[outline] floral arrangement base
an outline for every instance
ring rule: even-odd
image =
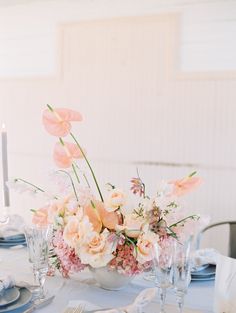
[[[135,276],[128,276],[121,274],[114,270],[110,270],[106,267],[102,267],[100,268],[91,268],[91,272],[92,272],[94,278],[101,288],[108,290],[120,290],[122,289],[129,284],[134,277]]]

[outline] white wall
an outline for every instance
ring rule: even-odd
[[[235,218],[236,198],[234,188],[236,169],[236,147],[234,141],[236,114],[236,80],[228,70],[236,68],[227,53],[235,48],[234,40],[224,38],[224,48],[219,55],[223,30],[231,30],[233,39],[235,21],[235,1],[180,1],[131,0],[61,1],[29,1],[13,6],[0,6],[0,120],[5,121],[8,129],[9,147],[9,171],[11,176],[20,176],[43,185],[47,183],[46,171],[52,168],[51,153],[54,140],[45,133],[41,124],[41,113],[46,102],[81,110],[86,120],[75,128],[94,163],[100,182],[110,181],[128,187],[128,181],[136,172],[136,165],[152,191],[160,179],[182,176],[197,168],[205,183],[196,193],[190,196],[188,204],[191,209],[212,215],[213,220]],[[154,15],[155,32],[149,31],[149,36],[142,36],[140,40],[133,31],[134,45],[130,44],[130,34],[123,26],[123,36],[121,31],[124,20],[118,22],[114,17],[147,15],[147,21],[139,20],[139,32],[143,33],[142,26],[150,27],[148,16]],[[41,200],[32,200],[25,196],[12,193],[12,211],[23,213],[26,218],[30,217],[29,208],[42,204]],[[107,37],[108,57],[117,61],[118,66],[112,61],[108,67],[103,55],[106,44]],[[190,73],[200,70],[200,77],[181,78],[180,74],[186,71]],[[217,53],[213,52],[210,39],[217,28],[215,39]],[[114,49],[110,27],[114,32],[119,51]],[[102,29],[95,21],[109,17]],[[225,69],[216,76],[208,71],[214,67],[214,71]],[[129,25],[133,25],[132,18],[126,20]],[[82,20],[90,20],[94,22],[77,23]],[[97,46],[94,50],[93,42],[97,38]],[[89,66],[84,66],[82,55]],[[121,72],[126,64],[126,74]],[[227,63],[223,60],[222,55],[226,56]],[[97,37],[93,35],[96,29]],[[165,14],[172,11],[172,15]]]
[[[236,0],[205,0],[201,1],[193,0],[184,1],[180,0],[99,0],[92,1],[86,0],[49,0],[31,1],[0,1],[0,38],[0,77],[16,77],[54,75],[57,68],[57,60],[55,56],[57,52],[57,24],[87,19],[121,16],[130,16],[168,12],[179,12],[182,16],[181,20],[180,57],[180,68],[185,71],[229,70],[236,69],[236,62],[235,58],[236,48],[235,40],[231,40],[236,37]]]

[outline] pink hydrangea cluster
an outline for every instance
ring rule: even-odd
[[[59,270],[62,273],[63,277],[69,277],[69,273],[74,272],[79,272],[83,270],[86,266],[82,264],[80,259],[76,254],[75,250],[69,247],[65,242],[63,238],[63,232],[62,230],[58,230],[54,233],[53,242],[52,241],[53,245],[56,261],[54,261],[55,265]]]
[[[116,251],[114,253],[115,257],[112,259],[108,265],[112,270],[116,270],[120,273],[125,275],[130,276],[136,275],[142,272],[151,268],[152,262],[145,262],[144,264],[140,264],[137,260],[135,256],[135,250],[133,245],[131,244],[118,244]]]

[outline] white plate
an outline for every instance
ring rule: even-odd
[[[6,289],[0,293],[0,307],[8,305],[16,301],[20,296],[20,292],[18,288],[14,287]]]
[[[26,241],[19,241],[17,242],[0,242],[0,247],[10,247],[20,245],[26,245]]]
[[[23,237],[21,238],[7,239],[0,239],[0,242],[10,242],[8,243],[13,242],[20,242],[25,241],[27,240]]]
[[[201,271],[193,272],[191,273],[192,277],[197,277],[210,276],[215,274],[216,270],[216,266],[212,265],[209,266],[205,268]]]
[[[3,307],[0,307],[0,313],[11,312],[11,311],[19,308],[29,303],[32,298],[32,293],[26,288],[21,288],[19,289],[20,293],[20,297],[14,302],[13,303]]]
[[[208,266],[209,268],[209,264],[205,264],[200,266],[194,267],[193,268],[191,271],[192,274],[198,273],[198,272],[203,270],[207,268]]]
[[[6,240],[6,241],[13,240],[23,240],[25,239],[25,235],[23,234],[16,234],[18,235],[13,235],[2,237],[0,237],[0,239],[1,241]]]
[[[215,280],[215,275],[211,275],[213,276],[203,277],[192,277],[191,280],[194,281],[210,281]]]

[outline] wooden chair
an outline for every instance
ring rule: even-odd
[[[199,249],[202,237],[202,236],[205,232],[206,231],[214,227],[215,227],[227,224],[229,225],[229,243],[228,252],[228,256],[232,258],[236,258],[236,221],[221,221],[223,222],[214,223],[209,225],[202,230],[198,235],[196,239],[196,249]]]

